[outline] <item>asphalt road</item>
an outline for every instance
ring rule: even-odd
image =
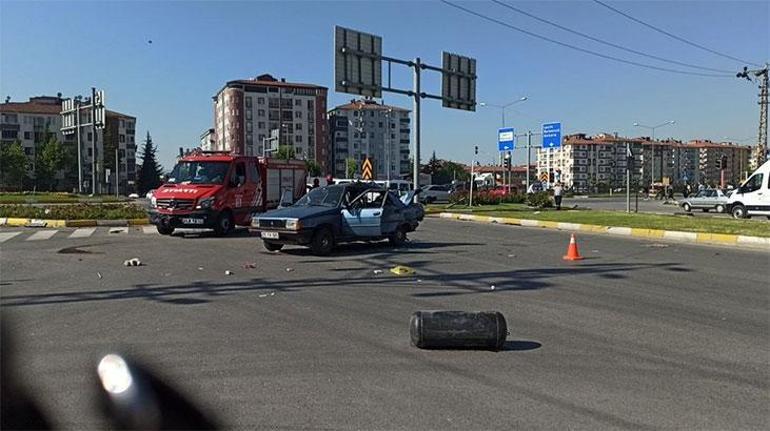
[[[263,251],[259,240],[242,234],[228,239],[201,235],[162,237],[136,229],[124,234],[72,238],[58,234],[44,241],[25,241],[20,234],[2,243],[0,311],[15,330],[19,371],[60,428],[93,429],[105,426],[93,408],[94,368],[101,354],[112,351],[126,352],[158,366],[167,377],[229,425],[243,429],[504,429],[696,429],[700,430],[767,429],[770,419],[770,253],[715,247],[661,243],[598,235],[580,235],[578,241],[586,261],[562,261],[569,237],[567,232],[427,219],[403,249],[361,244],[344,246],[332,257],[318,258],[297,247],[276,254]],[[420,351],[409,344],[408,321],[412,312],[424,309],[500,310],[511,328],[505,351]],[[397,277],[387,270],[397,264],[413,266],[416,276]],[[139,256],[145,266],[124,268],[122,261]]]

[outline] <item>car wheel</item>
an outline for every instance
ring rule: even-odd
[[[723,205],[720,204],[715,207],[716,212],[721,213],[723,213],[725,209],[724,205]]]
[[[272,252],[279,251],[283,248],[284,245],[282,244],[265,241],[263,241],[263,245],[265,249]]]
[[[394,246],[399,246],[403,244],[407,241],[407,227],[401,225],[394,233],[389,236],[390,243]]]
[[[733,218],[738,219],[746,218],[746,210],[744,206],[742,205],[735,205],[732,209],[731,213],[733,217]]]
[[[233,218],[232,214],[228,211],[224,211],[218,216],[215,227],[214,226],[214,231],[217,236],[223,236],[228,234],[233,228]]]
[[[316,232],[311,243],[311,249],[314,254],[322,256],[329,255],[334,247],[334,238],[332,232],[327,228],[322,228]]]
[[[156,227],[159,234],[164,235],[172,235],[175,229],[173,227],[161,225],[157,225]]]
[[[684,203],[682,207],[685,212],[691,212],[692,208],[690,204],[688,203]]]

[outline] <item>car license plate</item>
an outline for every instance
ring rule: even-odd
[[[279,233],[277,232],[262,231],[261,233],[261,237],[263,238],[272,239],[279,239]]]
[[[183,218],[182,221],[183,224],[204,224],[204,220],[199,218]]]

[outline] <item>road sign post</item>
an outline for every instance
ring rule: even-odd
[[[362,169],[362,178],[363,180],[370,181],[374,179],[373,176],[373,166],[372,161],[368,158],[370,157],[366,157],[362,164],[361,171]]]
[[[414,147],[413,185],[416,190],[420,183],[421,115],[421,99],[426,98],[441,100],[444,107],[471,111],[475,111],[476,101],[476,60],[471,58],[445,52],[442,53],[442,68],[423,63],[419,57],[409,61],[383,56],[381,52],[382,42],[381,37],[337,26],[335,30],[335,91],[361,95],[367,97],[381,98],[384,91],[413,97],[414,119],[413,135]],[[392,63],[400,64],[409,67],[413,70],[413,86],[410,91],[391,87],[390,72]],[[421,83],[421,70],[432,70],[442,74],[442,87],[440,96],[422,92]],[[382,62],[388,62],[388,82],[386,87],[382,82]]]

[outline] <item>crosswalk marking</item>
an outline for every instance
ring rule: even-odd
[[[58,230],[43,230],[35,233],[26,239],[28,241],[45,240],[50,238],[58,232]]]
[[[21,233],[20,231],[15,231],[17,232],[4,232],[0,233],[0,243],[1,243],[8,240]]]
[[[72,232],[73,233],[69,235],[69,238],[83,238],[90,237],[96,230],[95,226],[90,228],[79,228]]]
[[[157,228],[153,225],[145,225],[147,226],[143,226],[143,233],[146,234],[158,234]]]

